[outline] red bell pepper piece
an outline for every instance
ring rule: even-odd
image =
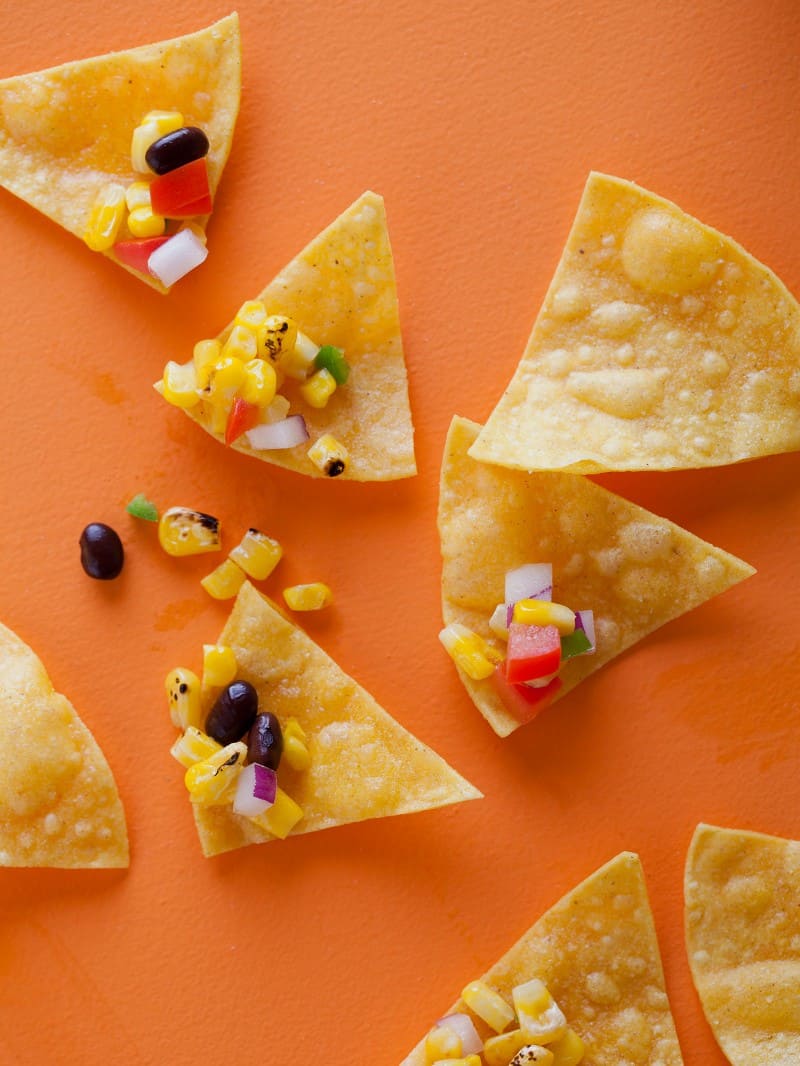
[[[157,177],[150,184],[150,192],[152,209],[154,213],[166,218],[185,218],[209,213],[213,209],[205,158],[200,158]]]
[[[255,427],[260,421],[261,411],[258,405],[249,402],[240,397],[235,397],[228,418],[225,431],[225,444],[229,445],[236,441],[246,431]]]
[[[167,235],[156,237],[120,241],[113,246],[114,255],[123,263],[144,274],[148,274],[148,261],[151,254],[170,239]]]
[[[509,628],[508,649],[506,661],[506,679],[513,684],[517,684],[546,677],[557,672],[560,666],[561,654],[560,633],[555,625],[539,626],[511,622]]]
[[[492,676],[494,687],[509,714],[523,726],[532,720],[551,703],[562,686],[562,680],[558,677],[552,679],[548,685],[538,688],[522,684],[511,684],[506,680],[503,664],[499,664]]]

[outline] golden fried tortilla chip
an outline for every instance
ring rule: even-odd
[[[704,1011],[720,1046],[733,1066],[795,1066],[800,1060],[800,842],[751,832],[731,830],[700,824],[694,834],[687,860],[685,882],[687,948],[693,977]]]
[[[211,144],[207,158],[210,189],[214,194],[229,154],[239,106],[241,63],[238,15],[233,14],[202,30],[176,39],[83,60],[0,81],[0,184],[81,239],[96,195],[107,182],[129,183],[143,178],[131,169],[131,140],[134,129],[148,112],[156,110],[181,111],[187,124],[202,127]],[[104,254],[161,292],[167,291],[156,279],[129,268],[115,257],[113,249]],[[124,228],[119,240],[130,236]],[[196,220],[204,229],[206,220]]]
[[[0,624],[0,866],[101,867],[123,867],[128,865],[128,843],[124,814],[113,776],[97,743],[65,697],[54,691],[43,665],[31,649],[11,631]]]
[[[292,834],[307,833],[365,819],[415,812],[481,797],[481,793],[457,774],[444,760],[407,731],[294,624],[288,620],[248,582],[242,588],[218,642],[234,649],[238,667],[237,678],[250,682],[258,691],[260,704],[284,721],[294,716],[306,733],[312,766],[301,774],[292,770],[284,759],[279,770],[279,784],[305,812]],[[274,838],[251,820],[234,814],[230,808],[193,806],[203,852],[207,856]]]
[[[723,465],[800,448],[800,306],[777,277],[732,240],[689,216],[675,205],[624,180],[595,173],[590,176],[568,241],[520,364],[470,453],[477,459],[523,470],[563,470],[582,474],[610,470],[662,470]]]
[[[487,626],[495,607],[503,601],[505,572],[527,563],[553,563],[554,600],[576,610],[594,611],[597,653],[573,658],[562,664],[559,698],[608,661],[662,625],[754,573],[752,566],[580,476],[555,472],[529,474],[476,462],[469,451],[481,427],[462,418],[453,418],[442,463],[438,521],[443,559],[442,591],[444,624],[458,621],[503,648]],[[505,708],[491,680],[475,681],[459,670],[463,682],[476,705],[498,735],[506,736],[520,725]]]
[[[566,1016],[568,1024],[585,1043],[584,1066],[680,1066],[682,1058],[667,997],[657,939],[640,862],[637,855],[624,851],[576,887],[544,914],[482,979],[511,1004],[513,988],[535,978],[542,980]],[[426,1066],[424,1039],[400,1066]],[[474,1015],[473,1019],[483,1038],[494,1034]],[[443,1014],[469,1011],[461,999]]]

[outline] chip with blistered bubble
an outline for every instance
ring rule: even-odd
[[[519,366],[471,451],[474,458],[521,470],[559,470],[582,474],[610,470],[665,470],[724,465],[800,448],[800,306],[780,280],[734,241],[697,220],[672,203],[622,179],[594,173],[589,177],[569,238]]]

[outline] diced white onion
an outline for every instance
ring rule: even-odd
[[[434,1028],[445,1027],[456,1033],[461,1041],[462,1047],[461,1055],[465,1057],[472,1054],[480,1054],[483,1050],[484,1045],[470,1017],[462,1013],[453,1013],[438,1020]]]
[[[277,777],[276,772],[255,762],[244,767],[239,776],[235,796],[233,802],[233,811],[237,814],[252,817],[259,815],[274,803],[277,791]]]
[[[276,422],[260,424],[246,433],[247,439],[251,447],[257,450],[275,450],[291,448],[308,440],[309,434],[304,420],[301,415],[293,415]]]
[[[547,600],[552,600],[552,564],[527,564],[507,572],[505,578],[505,601],[507,605],[512,605],[520,600],[528,598]]]
[[[576,628],[582,628],[591,644],[591,649],[584,654],[591,654],[596,650],[595,627],[594,622],[593,611],[589,610],[576,611]]]
[[[185,229],[180,231],[153,252],[148,259],[148,271],[167,287],[172,285],[205,261],[209,253],[206,247],[191,230]]]

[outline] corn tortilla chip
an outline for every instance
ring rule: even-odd
[[[735,242],[693,218],[673,204],[626,181],[597,173],[590,175],[572,231],[519,366],[471,452],[475,458],[518,469],[588,473],[606,470],[664,470],[722,465],[800,448],[800,307],[779,279]]]
[[[494,639],[487,625],[496,605],[503,602],[505,572],[527,563],[551,562],[553,566],[554,600],[576,610],[594,610],[597,652],[565,661],[560,672],[563,685],[556,698],[563,696],[588,675],[662,625],[754,573],[746,563],[582,477],[555,472],[527,474],[477,462],[468,453],[481,427],[462,418],[453,418],[443,457],[438,518],[443,560],[442,591],[444,623],[461,622],[487,639]],[[472,700],[499,736],[506,736],[519,725],[507,712],[490,680],[474,681],[459,671]]]
[[[367,191],[314,240],[255,298],[265,303],[268,314],[283,314],[295,320],[300,330],[321,345],[333,345],[343,350],[351,369],[347,384],[337,389],[326,407],[318,410],[306,403],[290,379],[281,390],[291,402],[291,413],[303,415],[312,440],[295,448],[268,451],[252,449],[244,436],[231,446],[248,455],[316,478],[324,476],[305,454],[312,442],[328,432],[348,450],[351,459],[340,479],[379,481],[409,477],[416,473],[407,379],[400,329],[393,259],[389,242],[383,198]],[[201,405],[185,412],[222,443],[225,435],[212,432],[210,415]],[[218,337],[223,342],[231,331],[232,322]],[[163,392],[161,381],[155,388]]]
[[[248,582],[242,588],[218,643],[232,647],[238,664],[237,678],[250,682],[258,692],[260,705],[275,713],[282,722],[293,715],[307,734],[312,766],[301,774],[292,770],[284,759],[279,770],[279,784],[305,811],[293,834],[307,833],[370,818],[411,813],[480,797],[480,792],[458,775],[443,759],[409,733],[293,623],[289,621]],[[251,820],[234,814],[229,808],[193,806],[203,852],[208,857],[231,849],[275,839]]]
[[[150,110],[178,110],[188,124],[203,128],[211,144],[207,159],[210,190],[214,194],[229,154],[239,107],[241,64],[238,15],[233,14],[202,30],[176,39],[78,61],[0,81],[0,184],[73,234],[81,238],[93,203],[101,187],[112,180],[126,185],[141,178],[131,170],[131,140],[134,129]],[[167,291],[158,280],[119,264],[161,292]],[[104,254],[119,263],[112,250]],[[196,221],[205,228],[205,218]]]
[[[124,814],[113,776],[97,743],[65,697],[54,691],[45,669],[30,647],[6,627],[0,625],[0,842],[0,866],[101,867],[124,867],[128,865],[128,843]]]
[[[732,830],[701,824],[696,831],[688,853],[685,884],[687,946],[692,974],[705,1014],[725,1055],[734,1066],[795,1066],[800,1060],[800,842],[751,832]]]
[[[624,852],[602,867],[550,908],[482,979],[510,1003],[513,988],[536,977],[543,981],[586,1047],[583,1066],[680,1066],[682,1058],[668,1002],[657,939],[640,862],[635,854]],[[403,1061],[402,1066],[426,1066],[424,1040]],[[458,1011],[469,1013],[463,1001],[459,1001],[442,1014]],[[480,1020],[472,1017],[484,1038],[491,1033]]]

